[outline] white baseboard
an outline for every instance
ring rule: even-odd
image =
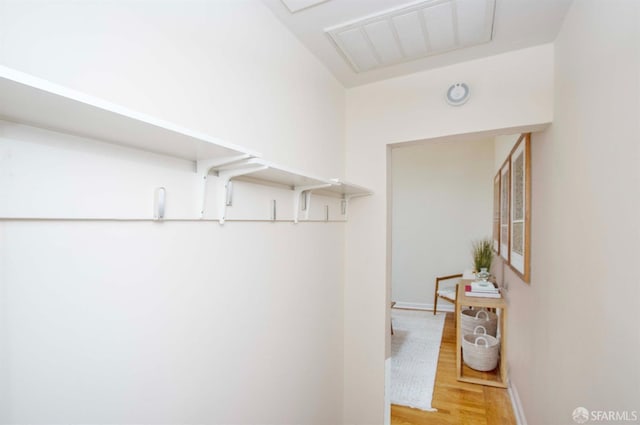
[[[433,303],[418,303],[400,302],[396,302],[394,308],[404,309],[408,309],[423,310],[433,311]],[[454,312],[455,310],[453,304],[445,302],[442,304],[438,303],[438,311],[447,312]]]
[[[511,380],[509,380],[508,385],[508,391],[513,409],[517,425],[527,425],[526,416],[525,418],[524,412],[518,392],[515,386]]]

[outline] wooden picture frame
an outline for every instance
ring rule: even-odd
[[[499,255],[509,263],[510,247],[510,238],[511,234],[510,229],[510,181],[511,173],[510,168],[511,164],[510,155],[505,161],[499,172],[500,182],[500,193],[499,197],[500,201],[500,210],[499,223],[500,227],[499,244]]]
[[[493,188],[493,239],[493,249],[498,256],[500,253],[500,174],[499,170],[494,177]]]
[[[521,135],[508,157],[509,165],[510,189],[509,193],[510,199],[509,204],[510,208],[509,217],[509,265],[527,284],[530,279],[530,240],[531,234],[530,230],[531,192],[531,141],[530,132]]]

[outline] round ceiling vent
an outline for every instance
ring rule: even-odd
[[[456,83],[449,87],[446,94],[446,99],[449,104],[453,106],[460,106],[467,102],[470,94],[470,90],[467,84],[463,83]]]

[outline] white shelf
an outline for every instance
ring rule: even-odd
[[[365,196],[373,194],[370,190],[361,186],[343,181],[338,179],[324,179],[303,174],[300,172],[265,160],[261,158],[252,158],[245,161],[238,162],[231,164],[218,167],[214,167],[209,171],[216,172],[253,167],[264,167],[264,169],[252,171],[242,174],[242,178],[259,184],[273,184],[287,187],[292,190],[296,190],[296,188],[322,186],[321,188],[313,189],[307,189],[319,195],[344,198],[349,197]]]
[[[302,187],[321,185],[325,185],[329,186],[334,184],[332,181],[318,177],[306,175],[301,172],[270,162],[261,158],[252,158],[245,161],[238,162],[218,167],[212,167],[209,171],[220,174],[222,172],[243,169],[255,169],[255,171],[248,171],[241,175],[248,177],[257,184],[273,184],[287,187],[292,190]]]
[[[239,178],[260,184],[273,184],[285,187],[294,191],[293,200],[294,222],[299,222],[300,202],[304,201],[303,207],[305,220],[308,220],[311,206],[311,193],[343,198],[342,214],[346,216],[349,202],[351,198],[370,195],[371,191],[363,187],[335,179],[330,180],[309,176],[293,170],[270,162],[260,158],[252,158],[218,166],[212,166],[201,167],[199,162],[199,172],[203,173],[205,187],[202,192],[206,192],[206,177],[210,172],[218,173],[218,207],[220,215],[220,222],[224,224],[226,209],[226,200],[229,194],[229,181],[235,178]],[[201,214],[204,216],[204,206]]]
[[[244,148],[123,107],[0,65],[0,119],[27,125],[93,139],[160,154],[195,161],[202,186],[200,192],[200,218],[204,217],[204,210],[207,181],[211,173],[217,174],[217,200],[221,223],[225,221],[226,201],[229,189],[228,182],[236,177],[256,183],[285,187],[293,191],[294,222],[298,221],[301,201],[305,216],[308,220],[312,193],[342,198],[345,217],[348,202],[352,198],[372,194],[368,189],[349,183],[312,176],[260,159],[260,154]]]
[[[0,65],[0,118],[19,123],[94,139],[185,159],[196,160],[225,157],[231,157],[243,154],[250,156],[260,156],[259,154],[232,144],[170,123],[55,84]]]
[[[372,191],[364,187],[355,184],[342,181],[338,179],[331,179],[332,186],[324,189],[318,190],[316,193],[329,196],[337,196],[341,197],[345,199],[348,198],[364,196],[368,196],[372,194]]]
[[[307,218],[310,207],[310,197],[313,190],[330,187],[336,183],[322,178],[306,175],[286,167],[278,165],[260,158],[250,158],[245,160],[237,161],[217,166],[211,166],[208,161],[199,161],[198,166],[198,172],[202,174],[204,184],[202,192],[206,194],[206,186],[207,176],[212,172],[218,175],[217,203],[220,223],[224,223],[226,212],[226,201],[229,195],[230,187],[228,183],[235,178],[242,178],[258,184],[276,185],[293,191],[293,200],[294,222],[298,223],[299,217],[301,197],[305,196],[305,218]],[[201,216],[205,214],[204,208],[205,202],[203,197]]]

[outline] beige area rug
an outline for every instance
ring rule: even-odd
[[[432,312],[426,311],[392,309],[392,317],[394,333],[391,345],[391,374],[390,397],[392,404],[401,405],[428,411],[436,411],[431,405],[433,394],[433,390],[445,317],[445,313],[439,313],[434,316]]]

